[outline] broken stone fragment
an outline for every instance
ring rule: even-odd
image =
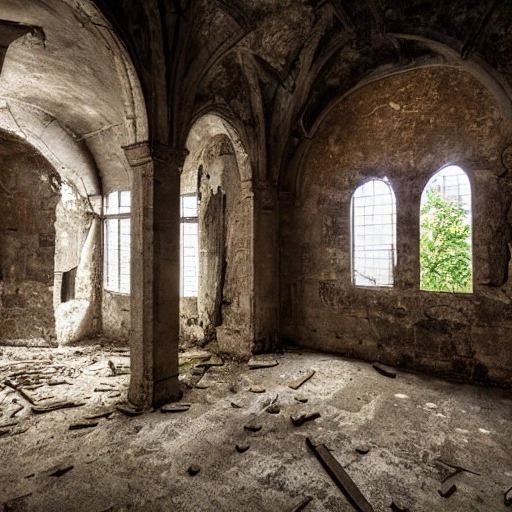
[[[48,385],[51,386],[56,386],[60,385],[69,384],[67,380],[65,379],[52,379],[48,381]]]
[[[62,468],[60,468],[53,472],[49,474],[49,476],[60,477],[62,476],[74,468],[73,464]]]
[[[290,418],[294,426],[300,426],[306,422],[314,420],[320,417],[321,416],[319,412],[318,411],[314,411],[312,412],[304,412],[297,415],[291,415]]]
[[[196,383],[195,387],[199,389],[207,389],[212,385],[206,382],[198,381],[200,382]]]
[[[252,369],[268,368],[276,366],[279,364],[277,360],[274,359],[270,360],[266,360],[251,359],[248,363],[249,368]]]
[[[377,372],[389,378],[396,378],[396,372],[391,368],[387,366],[379,364],[380,363],[374,363],[372,366]]]
[[[192,476],[194,476],[200,472],[201,468],[200,466],[196,464],[191,464],[193,465],[190,465],[187,471]]]
[[[456,492],[457,488],[455,484],[450,486],[448,490],[444,492],[441,490],[438,491],[439,494],[444,498],[448,498],[450,497]]]
[[[297,379],[288,383],[288,387],[292,389],[297,389],[303,385],[306,382],[315,374],[315,370],[311,369],[304,374],[304,375]]]
[[[277,404],[271,404],[268,408],[267,406],[266,412],[272,414],[279,414],[280,412],[280,406]]]
[[[505,506],[512,506],[512,487],[506,491],[504,495],[504,502]]]
[[[114,408],[110,408],[105,410],[94,413],[88,416],[84,417],[84,419],[89,420],[99,419],[102,418],[106,418],[110,416],[114,413]]]
[[[16,425],[20,422],[19,421],[18,419],[11,419],[9,420],[5,420],[5,421],[0,423],[0,429],[3,429],[11,427]]]
[[[85,402],[77,401],[64,400],[60,401],[42,405],[36,405],[32,406],[32,411],[35,413],[44,413],[49,412],[60,409],[77,407],[85,405]]]
[[[91,428],[98,426],[98,422],[82,422],[80,423],[76,423],[72,424],[69,426],[69,430],[77,430]]]
[[[308,402],[308,398],[307,398],[302,395],[298,395],[294,397],[295,400],[301,403],[304,403]]]
[[[126,415],[131,417],[140,415],[144,412],[143,411],[128,403],[124,404],[121,404],[117,405],[117,410]]]
[[[211,356],[208,360],[199,362],[196,366],[197,368],[215,366],[223,366],[224,362],[220,357],[216,356]]]
[[[94,392],[112,392],[113,390],[114,389],[110,386],[100,385],[94,389]]]
[[[248,444],[236,444],[235,448],[239,453],[243,453],[249,449],[250,445]]]
[[[361,445],[354,450],[361,455],[366,455],[370,450],[370,448],[366,445]]]
[[[244,424],[244,429],[253,432],[257,432],[261,430],[262,426],[254,421],[252,421],[245,425]]]
[[[260,385],[254,385],[249,388],[250,393],[251,392],[256,393],[264,393],[266,390],[266,388]]]
[[[185,412],[189,410],[191,404],[186,403],[188,404],[182,403],[184,404],[176,403],[171,403],[161,407],[160,411],[163,413],[168,413]]]
[[[242,408],[242,406],[234,402],[231,402],[231,407],[236,408]]]

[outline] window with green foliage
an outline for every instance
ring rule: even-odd
[[[426,290],[452,292],[472,292],[471,207],[471,192],[469,180],[466,174],[459,166],[449,166],[436,173],[427,184],[422,194],[420,224],[420,288]]]

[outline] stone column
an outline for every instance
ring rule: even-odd
[[[152,158],[148,142],[125,147],[125,153],[132,169],[131,260],[131,328],[130,332],[131,376],[128,398],[134,404],[142,408],[156,407],[179,398],[178,362],[179,308],[179,221],[180,172],[185,153],[178,153],[164,146],[154,149]]]
[[[187,151],[179,150],[155,143],[153,149],[154,174],[153,203],[154,252],[153,271],[154,286],[153,291],[154,302],[153,307],[153,369],[154,383],[153,406],[157,406],[179,398],[180,393],[178,378],[179,368],[178,359],[180,283],[180,178]]]

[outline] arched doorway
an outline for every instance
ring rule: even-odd
[[[197,280],[197,296],[185,296],[183,285],[180,309],[181,340],[203,344],[216,340],[220,352],[246,356],[253,351],[253,203],[251,170],[241,142],[235,130],[221,118],[215,115],[206,115],[197,121],[190,132],[187,142],[187,147],[190,153],[186,160],[182,176],[181,187],[182,202],[197,197],[197,256],[195,261]],[[183,233],[191,229],[190,222],[184,221],[182,212],[182,256],[185,251]],[[194,274],[186,260],[182,270],[182,283],[186,278],[185,273]]]

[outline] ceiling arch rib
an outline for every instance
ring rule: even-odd
[[[47,113],[32,106],[21,104],[21,102],[0,100],[0,130],[16,135],[30,143],[34,147],[50,162],[63,179],[71,183],[85,196],[93,196],[101,193],[101,189],[95,162],[86,145],[82,142],[78,142],[62,127],[58,121]]]

